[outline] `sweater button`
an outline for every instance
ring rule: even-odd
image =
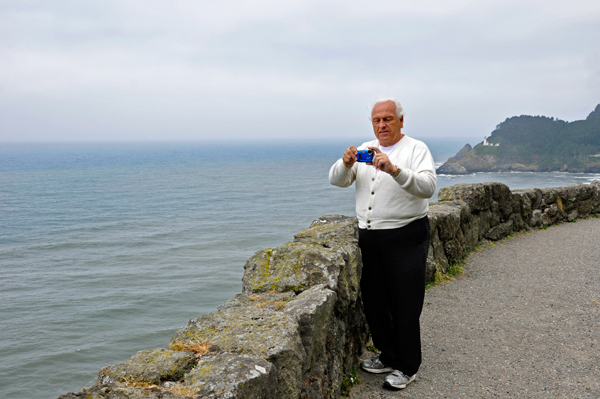
[[[374,195],[374,192],[371,192],[372,195]]]
[[[369,207],[368,210],[372,210],[372,207]]]

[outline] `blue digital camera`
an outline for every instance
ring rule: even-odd
[[[369,150],[359,150],[357,156],[357,161],[360,162],[372,162],[375,151],[371,149],[367,149]]]

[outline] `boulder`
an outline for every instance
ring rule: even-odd
[[[571,215],[588,215],[591,211],[592,205],[592,201],[595,191],[596,191],[592,185],[584,184],[577,184],[573,185],[556,188],[557,198],[556,202],[560,209],[562,207],[561,212]]]
[[[542,196],[542,202],[541,207],[548,206],[556,202],[556,201],[558,197],[558,193],[556,188],[542,188],[544,189],[540,189]]]
[[[540,227],[543,225],[542,212],[541,210],[537,209],[532,211],[532,215],[530,221],[530,226],[533,227]]]
[[[592,190],[592,194],[590,198],[591,202],[591,208],[590,213],[595,214],[600,213],[600,180],[594,180],[591,184]]]
[[[428,254],[428,260],[431,254],[431,262],[428,261],[426,268],[426,272],[427,282],[433,282],[435,272],[439,270],[440,271],[446,273],[449,262],[445,254],[444,245],[439,236],[437,229],[431,233],[431,238],[430,251]]]
[[[186,373],[196,366],[197,362],[193,352],[183,351],[178,351],[167,349],[157,349],[153,350],[147,350],[139,352],[124,363],[105,367],[100,369],[97,384],[108,384],[116,382],[154,384],[158,385],[165,381],[177,381]]]
[[[225,309],[212,313],[206,314],[191,320],[186,327],[176,332],[173,337],[172,344],[194,342],[198,341],[208,342],[223,352],[256,355],[272,363],[275,367],[275,372],[280,398],[297,398],[300,393],[301,385],[302,365],[306,357],[306,353],[302,344],[297,323],[292,316],[288,315],[280,310],[275,310],[262,304],[260,299],[253,301],[242,301],[237,304],[231,304]]]
[[[436,173],[439,174],[462,175],[471,173],[455,158],[451,157],[441,166],[436,170]]]
[[[509,235],[512,230],[513,222],[512,220],[507,221],[509,222],[502,223],[492,228],[485,234],[485,238],[496,241],[504,238]]]
[[[304,372],[313,367],[318,356],[322,354],[325,349],[327,334],[333,315],[333,311],[337,296],[335,292],[327,288],[323,285],[318,285],[300,294],[287,304],[283,310],[283,312],[291,316],[298,323],[300,336],[306,355],[303,367]]]
[[[518,197],[519,205],[519,212],[521,215],[523,222],[527,225],[531,225],[531,221],[533,206],[537,199],[538,193],[535,189],[524,189],[522,190],[513,190],[512,193]]]
[[[445,273],[448,263],[453,263],[462,259],[466,252],[466,241],[461,227],[463,223],[469,223],[470,209],[466,203],[459,201],[448,201],[430,204],[429,211],[430,224],[432,227],[432,246],[434,250],[434,260],[441,268]],[[438,238],[443,248],[444,257],[440,256]],[[441,260],[447,258],[445,266]]]
[[[358,298],[360,287],[360,277],[362,273],[362,259],[358,243],[358,226],[357,219],[336,215],[326,215],[314,221],[309,229],[296,234],[293,242],[284,244],[278,248],[259,251],[247,261],[243,278],[243,289],[244,293],[275,291],[279,292],[292,291],[299,293],[321,283],[337,293],[336,307],[340,310],[352,305]]]
[[[493,218],[494,220],[493,214],[491,210],[487,210],[479,213],[479,241],[483,240],[488,231],[493,227]]]
[[[457,184],[453,186],[439,189],[438,198],[439,202],[448,201],[454,201],[458,200],[463,201],[469,205],[470,209],[473,213],[478,213],[490,208],[493,200],[493,190],[489,183],[477,183],[473,184]]]
[[[430,220],[430,227],[438,232],[440,240],[443,242],[453,239],[460,228],[461,222],[461,209],[456,202],[449,203],[449,202],[430,203],[428,216]]]
[[[495,201],[493,201],[491,207],[490,206],[491,214],[490,227],[494,227],[501,223],[502,221],[502,217],[500,209],[500,205]]]
[[[369,334],[361,301],[359,299],[342,313],[334,311],[335,317],[331,317],[325,337],[323,350],[319,353],[317,349],[321,347],[321,343],[312,343],[314,357],[310,369],[303,374],[302,381],[303,389],[300,398],[339,398],[343,377],[351,373],[360,360],[360,356],[369,338]]]
[[[477,215],[472,215],[465,221],[461,223],[461,229],[465,238],[465,243],[468,252],[474,248],[474,247],[478,245],[480,239],[479,235],[480,221],[480,214],[475,214]]]
[[[298,233],[294,237],[294,242],[301,243],[308,243],[319,244],[328,248],[341,243],[358,243],[358,223],[357,218],[338,215],[326,215],[312,222],[309,229]]]
[[[329,287],[337,293],[337,298],[336,307],[339,311],[344,310],[349,306],[353,306],[353,304],[358,298],[360,290],[360,278],[362,274],[362,256],[358,244],[358,223],[357,218],[351,218],[339,215],[326,215],[314,221],[313,221],[310,228],[295,235],[294,242],[299,243],[307,243],[320,245],[326,248],[332,248],[341,256],[344,262],[338,274],[337,286]]]
[[[458,229],[454,237],[450,240],[444,242],[444,251],[450,265],[451,264],[456,263],[460,261],[465,257],[466,253],[466,240],[463,233],[461,229]]]
[[[554,203],[549,206],[545,207],[545,208],[542,212],[542,221],[543,225],[549,225],[553,224],[557,222],[559,218],[560,212],[558,205]]]
[[[520,214],[516,213],[511,215],[509,221],[512,221],[512,231],[519,231],[524,230],[528,227],[523,220]]]
[[[276,375],[273,365],[261,357],[249,354],[222,353],[218,355],[203,356],[197,367],[185,376],[185,380],[182,385],[195,392],[202,398],[244,398],[267,399],[276,399],[281,397],[278,389]]]
[[[498,207],[500,219],[500,221],[504,222],[508,220],[513,213],[520,213],[520,197],[517,195],[512,193],[507,185],[500,183],[494,182],[492,183],[483,183],[489,185],[492,189],[492,194],[494,201],[498,203]]]
[[[426,263],[426,283],[428,283],[434,281],[436,271],[441,268],[435,260],[433,246],[433,244],[430,244]]]
[[[336,290],[339,276],[346,264],[342,251],[325,247],[323,245],[300,242],[288,242],[276,248],[268,248],[257,252],[247,261],[244,267],[245,271],[243,278],[243,292],[247,294],[271,291],[283,292],[292,291],[299,293],[319,284],[323,284],[331,289]]]
[[[155,386],[154,387],[138,388],[122,385],[118,383],[112,383],[110,384],[102,384],[84,388],[79,393],[69,393],[59,396],[59,399],[189,399],[189,396],[183,396]]]

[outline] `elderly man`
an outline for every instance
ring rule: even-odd
[[[363,267],[361,286],[364,308],[374,345],[382,352],[379,356],[362,362],[361,367],[369,373],[390,373],[385,379],[384,386],[400,389],[404,388],[415,379],[421,360],[420,324],[419,320],[423,305],[425,289],[425,269],[430,237],[430,230],[428,216],[428,200],[436,190],[436,179],[434,162],[429,150],[425,144],[401,133],[404,120],[404,111],[400,103],[393,98],[375,101],[371,114],[372,124],[376,139],[363,144],[358,148],[351,146],[345,150],[343,157],[331,167],[329,175],[330,184],[346,188],[356,181],[356,210],[359,226],[359,244],[362,253]],[[357,162],[358,150],[374,150],[372,162]]]

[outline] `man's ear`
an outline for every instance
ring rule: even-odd
[[[402,129],[403,125],[404,119],[404,114],[401,118],[399,118],[400,126]]]

